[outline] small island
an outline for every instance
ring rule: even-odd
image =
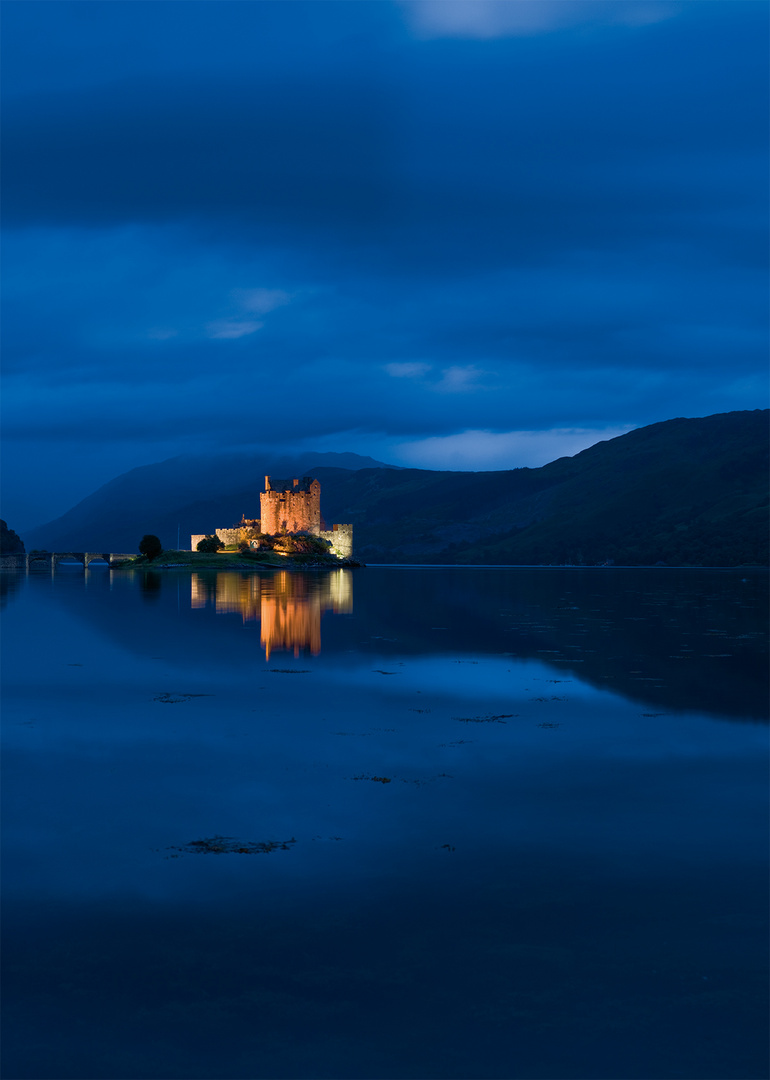
[[[352,558],[344,558],[326,553],[290,552],[284,553],[274,550],[255,551],[223,550],[215,552],[205,552],[169,549],[152,558],[144,555],[112,564],[117,568],[130,569],[140,567],[155,569],[226,570],[285,569],[325,569],[356,568],[365,565]]]
[[[153,569],[231,569],[242,570],[268,568],[320,569],[362,566],[352,557],[353,524],[334,524],[331,529],[325,529],[320,507],[321,482],[311,477],[296,478],[281,487],[274,487],[269,476],[265,476],[265,491],[260,493],[260,519],[250,519],[243,516],[241,522],[232,527],[215,529],[212,534],[192,534],[190,550],[161,550],[159,540],[157,551],[147,550],[140,544],[142,555],[122,565],[129,567],[152,564]]]

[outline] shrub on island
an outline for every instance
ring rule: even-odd
[[[283,534],[276,538],[275,548],[281,552],[292,554],[326,555],[330,553],[331,544],[326,539],[305,532]]]
[[[148,561],[152,561],[160,555],[163,551],[161,543],[158,537],[152,534],[145,534],[142,538],[139,544],[139,552],[146,557]]]
[[[214,534],[207,535],[197,543],[196,551],[209,554],[215,553],[224,548],[225,544]]]
[[[270,551],[274,549],[276,542],[276,538],[268,534],[254,533],[252,535],[242,539],[238,545],[238,550],[243,553],[259,551]]]

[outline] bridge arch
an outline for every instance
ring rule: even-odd
[[[22,556],[26,561],[27,568],[28,567],[35,563],[41,563],[51,565],[53,561],[53,553],[46,551],[33,551],[24,556]]]
[[[93,562],[95,561],[106,564],[107,566],[111,566],[112,557],[111,553],[87,552],[84,555],[85,564],[86,569]]]
[[[74,562],[79,563],[85,567],[87,564],[85,560],[85,553],[81,552],[56,552],[51,555],[54,568],[63,562]]]

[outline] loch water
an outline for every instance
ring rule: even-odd
[[[130,572],[93,567],[3,574],[4,1080],[236,1080],[240,1078],[440,1078],[759,1080],[767,1075],[767,573],[749,570],[391,567],[300,573]]]

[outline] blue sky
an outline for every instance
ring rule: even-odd
[[[4,516],[17,530],[52,518],[123,470],[178,454],[243,448],[349,450],[419,467],[477,469],[536,465],[652,421],[767,406],[767,4],[750,0],[421,0],[216,2],[7,0],[3,3]]]

